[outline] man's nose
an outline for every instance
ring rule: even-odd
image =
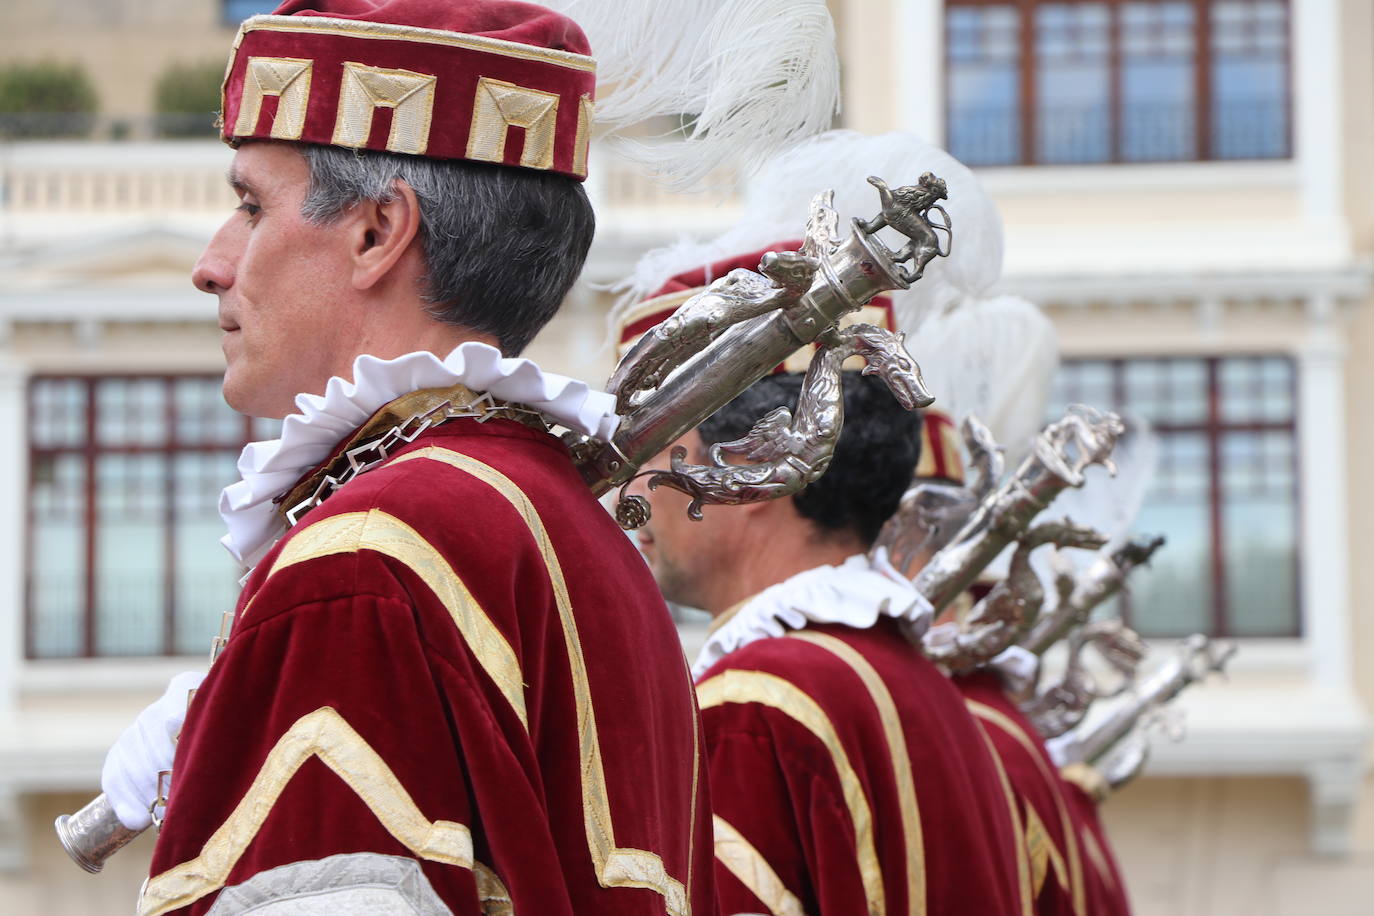
[[[219,293],[228,289],[234,283],[234,266],[226,251],[226,225],[217,232],[198,259],[192,271],[192,281],[198,290],[208,293]]]

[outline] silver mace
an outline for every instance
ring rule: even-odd
[[[856,311],[882,292],[910,288],[933,258],[948,255],[952,232],[948,214],[937,202],[946,197],[944,181],[926,172],[915,185],[891,190],[881,179],[869,178],[880,194],[881,212],[873,220],[854,219],[848,236],[840,241],[829,191],[815,199],[802,252],[769,253],[748,289],[755,297],[739,296],[736,310],[724,318],[723,327],[711,328],[705,348],[692,348],[687,356],[675,352],[659,364],[659,370],[628,384],[632,364],[645,359],[645,349],[632,350],[615,370],[609,387],[619,395],[622,420],[610,442],[591,437],[574,438],[568,443],[588,485],[597,496],[628,483],[650,459],[806,345],[837,330],[841,317]],[[99,872],[108,858],[143,832],[122,826],[103,792],[73,815],[59,815],[54,825],[64,849],[86,872]],[[899,252],[891,251],[875,234],[887,226],[909,239]],[[631,516],[618,511],[618,518],[629,528],[648,520],[643,508],[624,500]],[[907,383],[917,394],[916,407],[933,402],[915,370]],[[712,503],[737,501],[723,494],[695,494]],[[713,288],[687,301],[673,317],[684,314]],[[680,477],[672,470],[656,475],[671,486]],[[780,282],[775,267],[780,264],[791,273]],[[932,222],[931,212],[942,213],[944,223]],[[943,248],[938,231],[947,233]],[[828,454],[816,458],[822,466]]]

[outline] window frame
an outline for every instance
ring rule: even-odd
[[[1207,446],[1207,498],[1212,592],[1208,635],[1215,638],[1239,638],[1271,641],[1301,639],[1305,636],[1303,596],[1304,558],[1300,380],[1301,362],[1291,353],[1270,351],[1202,354],[1159,353],[1095,355],[1085,353],[1062,357],[1061,368],[1078,364],[1107,365],[1111,374],[1112,404],[1095,404],[1091,406],[1130,411],[1133,407],[1126,399],[1126,366],[1135,363],[1202,362],[1206,376],[1206,416],[1199,422],[1158,422],[1148,417],[1152,431],[1160,437],[1175,435],[1202,435]],[[1292,592],[1293,624],[1287,631],[1251,636],[1234,633],[1228,612],[1229,580],[1226,558],[1225,482],[1223,476],[1223,440],[1228,433],[1289,433],[1292,443]],[[1261,360],[1282,359],[1291,367],[1287,394],[1293,409],[1287,421],[1236,421],[1223,418],[1220,377],[1222,364],[1229,361]],[[1129,588],[1120,593],[1120,606],[1122,620],[1133,627],[1134,610]],[[1150,639],[1169,639],[1189,635],[1185,633],[1155,634]],[[1150,575],[1148,568],[1139,575]]]
[[[1295,159],[1294,88],[1294,3],[1290,0],[1278,0],[1286,6],[1286,38],[1282,57],[1285,75],[1283,107],[1285,127],[1282,152],[1276,156],[1218,158],[1215,154],[1213,127],[1213,63],[1211,6],[1220,0],[1185,0],[1194,10],[1195,51],[1193,64],[1194,130],[1194,155],[1185,158],[1123,159],[1122,46],[1120,25],[1121,5],[1141,0],[944,0],[942,30],[943,123],[947,146],[954,117],[950,93],[952,63],[947,35],[948,12],[953,8],[1014,7],[1017,13],[1019,90],[1016,101],[1020,132],[1019,155],[1014,161],[974,166],[980,168],[1119,166],[1144,166],[1187,163],[1229,163],[1286,162]],[[1042,162],[1037,154],[1039,117],[1037,77],[1039,61],[1035,52],[1036,31],[1034,17],[1037,8],[1051,3],[1067,5],[1096,5],[1108,8],[1108,158],[1075,162]]]
[[[39,373],[29,376],[25,386],[26,430],[34,430],[36,415],[35,390],[44,382],[77,382],[83,384],[85,396],[84,436],[78,445],[38,446],[31,436],[26,443],[28,492],[24,508],[24,655],[30,661],[178,656],[177,646],[177,533],[176,476],[168,472],[163,483],[163,595],[161,649],[155,655],[143,656],[98,653],[96,601],[98,573],[99,515],[97,466],[102,455],[161,455],[170,469],[176,455],[239,451],[254,438],[254,418],[241,414],[241,437],[233,441],[221,440],[190,443],[178,439],[178,410],[175,395],[177,381],[222,381],[222,372],[110,372],[97,374]],[[36,653],[36,617],[34,599],[36,513],[33,499],[40,460],[65,455],[80,455],[84,472],[82,509],[84,565],[80,585],[80,650],[73,655],[53,656]],[[97,394],[101,381],[155,381],[164,385],[165,440],[159,445],[101,444],[98,437],[99,412]]]

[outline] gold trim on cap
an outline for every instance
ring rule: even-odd
[[[371,132],[375,110],[381,107],[393,108],[393,113],[386,149],[393,152],[420,155],[425,153],[431,128],[437,81],[434,75],[404,70],[378,68],[350,61],[344,63],[338,101],[336,121],[331,141],[335,145],[358,148],[366,147]]]
[[[507,136],[511,127],[525,129],[525,135],[520,164],[529,168],[549,169],[553,166],[559,102],[559,94],[524,87],[504,81],[481,77],[476,85],[466,157],[473,160],[501,163],[504,159]]]
[[[483,36],[411,26],[324,17],[259,15],[244,21],[234,44],[235,49],[247,33],[253,31],[272,31],[331,35],[354,38],[409,41],[455,47],[519,59],[537,61],[593,73],[596,69],[596,61],[591,57],[566,51],[545,48]]]
[[[299,140],[304,130],[308,109],[313,61],[308,59],[250,56],[246,65],[240,107],[233,131],[234,136],[249,136],[256,132],[264,96],[275,96],[280,99],[269,136],[282,140]]]

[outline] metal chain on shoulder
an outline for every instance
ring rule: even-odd
[[[326,474],[307,498],[295,504],[284,513],[288,525],[294,527],[305,512],[321,503],[354,478],[385,463],[395,449],[412,442],[428,429],[454,419],[470,418],[482,423],[500,417],[534,420],[547,427],[547,420],[537,411],[515,405],[497,402],[489,392],[483,392],[473,401],[457,404],[451,399],[444,400],[427,410],[413,415],[377,436],[347,450],[340,458],[348,463],[337,474]]]

